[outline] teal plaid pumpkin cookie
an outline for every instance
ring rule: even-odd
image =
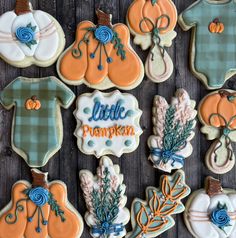
[[[56,78],[55,77],[39,78],[28,78],[18,77],[3,90],[0,95],[0,99],[3,106],[7,109],[15,107],[13,123],[12,124],[12,146],[15,152],[22,156],[30,167],[43,167],[48,161],[61,147],[63,135],[62,128],[62,122],[60,110],[60,106],[66,108],[70,106],[74,100],[75,96],[73,92]]]
[[[179,22],[184,31],[193,28],[191,52],[190,58],[191,68],[195,76],[203,82],[208,89],[214,89],[221,88],[229,78],[236,74],[236,40],[235,42],[236,34],[236,3],[232,0],[220,0],[216,1],[208,0],[199,0],[184,11],[179,18]]]

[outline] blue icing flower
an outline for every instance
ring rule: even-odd
[[[95,34],[95,38],[100,42],[103,44],[106,44],[110,42],[113,38],[114,34],[112,30],[112,29],[107,26],[99,26],[96,30],[94,34]]]
[[[32,42],[35,38],[35,32],[31,29],[33,28],[27,27],[19,27],[16,31],[16,36],[18,40],[22,43],[26,44]]]
[[[229,216],[225,207],[222,208],[222,207],[218,205],[218,208],[214,210],[211,214],[210,218],[211,218],[212,223],[219,227],[221,229],[225,229],[223,228],[231,225],[229,224],[231,220]]]
[[[31,189],[31,191],[29,193],[29,197],[32,202],[37,206],[41,207],[45,205],[48,202],[49,198],[49,191],[45,189],[42,187],[36,187],[38,188]]]

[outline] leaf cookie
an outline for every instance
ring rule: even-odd
[[[150,136],[148,140],[148,145],[150,149],[150,154],[149,158],[153,163],[154,167],[167,172],[170,172],[174,169],[179,169],[183,167],[185,159],[191,155],[192,151],[192,147],[190,143],[194,136],[195,135],[194,130],[196,123],[195,118],[198,112],[194,109],[195,105],[195,101],[191,100],[187,92],[183,89],[177,89],[175,97],[172,98],[170,105],[167,102],[163,97],[159,96],[155,96],[154,100],[153,113],[153,122],[154,126],[153,129],[154,135]]]
[[[76,34],[76,39],[73,45],[68,48],[59,59],[57,66],[58,73],[64,82],[73,85],[79,85],[83,83],[92,88],[104,90],[104,89],[115,87],[126,90],[132,89],[138,86],[141,82],[144,76],[144,71],[142,62],[130,45],[130,33],[128,29],[125,25],[120,23],[112,25],[112,16],[97,9],[98,24],[96,25],[89,21],[84,21],[78,24]]]
[[[115,237],[120,238],[124,237],[126,233],[125,225],[129,222],[130,218],[129,210],[125,206],[128,198],[124,195],[126,187],[123,183],[123,176],[120,172],[120,167],[117,165],[113,165],[112,161],[107,157],[102,157],[100,161],[99,167],[97,169],[97,174],[95,177],[89,170],[82,170],[80,173],[81,188],[82,188],[88,211],[86,212],[85,217],[86,222],[91,229],[90,232],[93,237],[107,237],[111,238]]]
[[[232,146],[232,142],[236,142],[236,92],[232,90],[225,90],[223,89],[209,94],[202,100],[199,106],[199,119],[203,125],[201,129],[202,133],[206,134],[208,140],[214,140],[205,157],[206,164],[209,169],[213,172],[217,174],[223,174],[228,172],[234,167],[235,163],[235,155]]]
[[[134,43],[141,46],[144,51],[150,48],[150,51],[145,64],[146,73],[149,79],[156,83],[160,83],[168,79],[171,75],[173,71],[173,63],[170,57],[164,47],[170,47],[174,38],[175,38],[177,34],[174,30],[177,22],[177,11],[175,6],[172,0],[134,0],[129,9],[127,13],[127,24],[131,32],[134,36]]]
[[[131,217],[133,231],[127,234],[126,238],[149,238],[156,237],[160,235],[175,225],[175,222],[171,215],[182,213],[185,208],[181,201],[181,200],[189,195],[191,191],[189,187],[185,183],[185,175],[183,171],[179,170],[174,175],[170,176],[165,175],[161,177],[160,182],[160,188],[148,187],[146,190],[146,201],[135,199],[132,204]]]
[[[55,181],[48,183],[47,178],[47,173],[43,173],[38,170],[34,169],[32,171],[33,180],[32,185],[26,181],[19,181],[12,187],[12,200],[7,206],[0,211],[0,238],[23,238],[27,237],[50,238],[59,238],[63,233],[63,237],[72,238],[78,238],[81,236],[83,229],[83,221],[80,215],[67,199],[67,189],[65,184],[60,181]]]

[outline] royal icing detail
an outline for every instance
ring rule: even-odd
[[[192,32],[191,51],[190,62],[192,71],[197,78],[201,80],[208,89],[215,89],[220,88],[224,85],[225,81],[232,77],[236,71],[236,47],[235,39],[236,35],[235,30],[235,20],[236,22],[235,9],[236,5],[234,0],[220,0],[216,1],[204,0],[199,0],[186,9],[179,17],[179,22],[184,31],[193,28]],[[229,46],[230,50],[227,50]]]
[[[172,41],[177,35],[174,29],[177,22],[177,12],[176,8],[174,4],[171,0],[160,0],[156,1],[148,0],[135,0],[131,5],[128,11],[127,16],[127,22],[131,32],[135,36],[134,43],[141,46],[143,50],[150,48],[150,51],[146,61],[145,67],[147,76],[153,81],[157,83],[163,82],[168,79],[171,75],[173,71],[173,63],[170,57],[166,51],[164,47],[171,47]]]
[[[140,128],[139,121],[142,113],[138,106],[138,103],[135,97],[129,94],[123,94],[117,90],[110,93],[104,93],[97,91],[91,94],[84,94],[79,97],[77,101],[77,108],[75,112],[75,116],[78,122],[78,126],[75,132],[75,134],[78,139],[78,146],[81,151],[86,154],[93,154],[98,158],[103,155],[110,154],[120,157],[124,153],[129,153],[135,150],[139,144],[139,138],[142,133],[142,129]]]
[[[137,238],[148,237],[150,238],[158,236],[175,225],[175,221],[171,216],[175,214],[178,214],[183,212],[185,208],[181,201],[181,200],[189,195],[191,191],[189,187],[185,183],[185,175],[183,171],[179,170],[174,175],[170,176],[165,175],[161,177],[160,182],[160,188],[148,187],[146,190],[146,201],[135,199],[132,204],[131,216],[132,226],[132,231],[127,234],[126,238]]]
[[[113,165],[112,161],[107,157],[102,157],[100,161],[99,167],[97,169],[97,174],[95,177],[89,170],[82,170],[80,173],[81,188],[82,188],[88,211],[86,212],[85,217],[87,225],[91,228],[90,232],[93,237],[108,237],[112,238],[115,237],[120,238],[126,236],[126,232],[125,225],[130,221],[130,215],[129,211],[125,206],[128,198],[124,195],[126,187],[123,183],[123,176],[120,172],[120,167],[117,165]]]
[[[236,142],[236,92],[232,90],[225,90],[224,89],[211,93],[204,98],[201,102],[199,108],[199,118],[204,127],[200,128],[202,133],[206,134],[208,140],[214,140],[205,157],[206,163],[208,168],[213,172],[217,174],[223,174],[229,172],[233,167],[235,163],[235,156],[232,147],[232,142]]]
[[[31,186],[27,181],[19,181],[13,186],[12,193],[12,200],[0,213],[0,228],[1,232],[0,237],[22,238],[27,237],[43,237],[56,238],[61,233],[68,238],[78,238],[81,236],[83,229],[83,221],[81,217],[72,205],[67,200],[67,190],[65,184],[59,181],[48,183],[47,178],[47,173],[43,173],[38,170],[32,170],[33,182]]]
[[[188,229],[194,237],[199,238],[203,237],[210,238],[232,238],[236,236],[236,192],[231,189],[222,189],[221,185],[219,180],[214,179],[211,177],[206,178],[206,187],[204,190],[202,189],[195,192],[191,195],[186,205],[186,209],[184,215],[186,225]]]
[[[125,25],[120,23],[115,25],[111,25],[112,16],[97,9],[98,25],[94,25],[92,22],[84,21],[79,24],[77,28],[76,39],[73,45],[66,50],[59,60],[57,66],[58,72],[63,81],[69,84],[76,85],[84,83],[90,87],[98,89],[107,89],[115,86],[122,89],[131,89],[137,87],[141,82],[144,75],[142,62],[129,44],[130,35],[129,31]]]
[[[3,59],[10,64],[17,67],[27,67],[34,64],[44,67],[52,65],[63,50],[65,43],[65,38],[63,30],[57,21],[50,15],[42,11],[37,10],[35,11],[31,9],[32,7],[29,0],[16,0],[16,5],[15,10],[7,12],[0,16],[0,54]]]
[[[154,126],[153,129],[154,135],[150,136],[148,140],[148,145],[150,149],[150,154],[149,158],[153,163],[154,167],[167,172],[170,172],[174,169],[179,169],[183,167],[185,159],[191,155],[192,151],[192,147],[190,143],[194,136],[195,135],[194,130],[196,123],[195,116],[196,118],[197,112],[194,108],[196,102],[191,100],[187,92],[183,89],[178,89],[170,104],[167,103],[166,99],[160,96],[155,96],[154,100],[153,115],[153,122]]]
[[[15,111],[12,126],[12,146],[15,152],[21,156],[27,163],[31,167],[43,167],[48,161],[61,147],[63,136],[62,121],[60,111],[60,107],[67,108],[71,105],[75,97],[74,93],[56,78],[55,77],[39,78],[32,79],[19,77],[7,86],[0,94],[0,100],[2,104],[7,109],[11,109],[13,106]]]

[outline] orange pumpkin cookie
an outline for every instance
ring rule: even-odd
[[[121,89],[129,90],[138,86],[141,82],[144,76],[144,71],[142,63],[140,59],[130,45],[130,33],[128,29],[125,25],[120,23],[113,25],[111,23],[112,16],[97,9],[98,22],[97,26],[89,21],[83,21],[77,26],[76,38],[75,42],[63,53],[58,62],[57,67],[58,72],[63,81],[72,85],[79,85],[83,83],[92,88],[101,89],[107,89],[113,87],[117,87]]]
[[[223,174],[229,172],[233,167],[235,163],[235,156],[232,147],[231,143],[236,141],[236,91],[228,90],[220,90],[207,95],[201,102],[199,108],[199,118],[203,126],[201,129],[202,133],[206,134],[208,140],[215,140],[209,149],[207,153],[205,158],[207,167],[213,172],[217,174]]]
[[[141,46],[143,50],[150,48],[150,52],[146,61],[145,67],[147,76],[153,81],[157,83],[163,82],[168,79],[171,75],[173,71],[173,63],[170,57],[166,51],[164,47],[171,47],[172,41],[176,36],[176,32],[174,31],[177,21],[177,11],[175,6],[172,0],[134,0],[129,9],[127,15],[127,24],[131,32],[134,36],[134,43]]]
[[[19,181],[13,186],[12,193],[12,200],[0,213],[0,238],[74,238],[78,238],[81,236],[83,229],[83,221],[80,215],[67,199],[67,192],[66,185],[60,181],[54,181],[48,184],[47,177],[47,173],[43,173],[36,169],[32,170],[33,182],[31,186],[27,181]]]

